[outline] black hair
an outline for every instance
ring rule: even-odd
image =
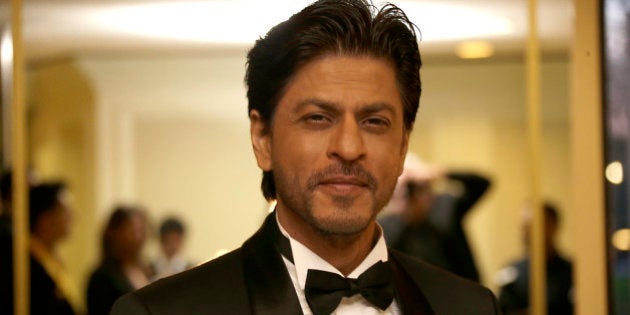
[[[421,61],[414,24],[410,21],[402,10],[392,4],[387,4],[379,10],[372,3],[365,0],[320,0],[310,5],[287,20],[272,28],[265,37],[258,39],[248,54],[245,81],[247,87],[248,111],[257,110],[268,132],[277,103],[281,98],[288,83],[301,67],[313,60],[326,55],[362,56],[381,58],[391,63],[395,70],[397,82],[403,104],[404,128],[411,132],[419,104],[421,85],[419,72]],[[276,190],[272,172],[264,170],[261,187],[264,197],[268,200],[276,199]]]
[[[125,224],[130,221],[133,216],[138,215],[146,219],[143,209],[141,207],[133,205],[119,205],[115,207],[108,220],[102,235],[102,258],[104,263],[113,265],[118,267],[121,261],[116,246],[114,237]]]
[[[42,183],[31,188],[29,196],[29,224],[31,231],[35,227],[41,215],[54,209],[59,202],[59,198],[62,192],[66,190],[67,187],[65,183],[60,181]]]
[[[545,221],[549,220],[549,221],[555,225],[559,225],[559,214],[556,206],[552,202],[546,201],[543,205],[543,209],[545,217]]]
[[[168,233],[173,232],[181,234],[185,234],[185,227],[181,220],[177,218],[173,217],[168,217],[170,218],[165,219],[160,226],[159,232],[161,236],[162,236]]]

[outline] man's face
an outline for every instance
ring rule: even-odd
[[[72,221],[72,214],[74,202],[73,197],[67,191],[63,191],[59,194],[57,202],[53,209],[47,213],[48,220],[46,221],[52,231],[51,236],[55,242],[64,238],[67,237],[70,232]]]
[[[182,246],[183,242],[183,234],[179,232],[175,231],[170,231],[172,232],[167,232],[161,235],[160,240],[161,245],[163,253],[167,258],[171,258],[179,252]]]
[[[292,211],[305,223],[322,233],[334,235],[354,235],[366,229],[390,198],[401,170],[407,149],[408,135],[404,128],[403,117],[403,107],[392,66],[384,60],[366,57],[329,56],[312,61],[301,68],[287,86],[284,94],[278,102],[269,134],[263,132],[258,113],[252,113],[252,138],[259,166],[266,171],[273,171],[277,191],[278,209]]]

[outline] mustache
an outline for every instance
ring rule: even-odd
[[[322,182],[331,177],[342,176],[350,176],[356,178],[368,186],[372,190],[376,190],[378,184],[376,178],[368,171],[364,167],[357,163],[350,164],[333,164],[321,170],[319,170],[310,176],[307,182],[307,186],[309,190],[313,190]]]

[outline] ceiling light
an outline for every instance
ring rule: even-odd
[[[290,12],[294,12],[307,5],[309,1],[288,0],[271,2],[246,0],[234,0],[232,1],[183,1],[126,5],[114,7],[100,11],[93,17],[93,21],[103,27],[124,33],[141,36],[189,41],[230,44],[228,43],[252,43],[258,38],[262,36],[274,25],[290,17]]]
[[[264,35],[274,25],[289,18],[293,14],[313,1],[305,0],[257,1],[253,0],[218,0],[216,1],[169,1],[153,3],[138,3],[126,5],[119,5],[95,11],[90,15],[83,15],[84,23],[126,34],[133,34],[138,36],[222,44],[238,43],[243,44],[251,44],[258,38]],[[514,25],[508,18],[488,13],[463,4],[418,3],[414,1],[394,1],[420,28],[422,41],[436,41],[484,38],[509,35],[514,32]]]
[[[478,59],[491,57],[494,53],[494,46],[490,42],[486,41],[466,41],[468,42],[463,42],[457,45],[456,50],[456,54],[459,58],[466,59]]]
[[[463,2],[455,4],[451,3],[428,2],[404,1],[397,1],[396,4],[409,16],[410,20],[417,24],[421,31],[423,41],[436,41],[459,40],[498,37],[510,35],[515,32],[515,27],[513,23],[509,18],[474,8],[473,5],[467,5]]]

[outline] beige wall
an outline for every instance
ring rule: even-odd
[[[88,56],[66,63],[66,69],[54,63],[33,68],[32,77],[40,77],[53,70],[61,72],[46,79],[70,85],[78,78],[64,74],[80,71],[83,84],[78,95],[89,94],[93,117],[86,117],[84,135],[93,146],[87,159],[95,162],[79,181],[94,190],[80,192],[92,202],[88,210],[96,220],[81,221],[84,256],[64,255],[66,260],[84,270],[96,260],[96,253],[88,243],[97,244],[92,231],[98,230],[112,205],[120,201],[135,201],[145,204],[156,221],[176,209],[187,222],[191,231],[187,249],[188,255],[199,261],[211,258],[218,249],[233,249],[257,228],[265,213],[265,203],[258,190],[260,177],[250,147],[243,80],[244,66],[243,52],[213,56],[108,58]],[[422,104],[410,149],[429,161],[451,167],[479,170],[493,177],[493,187],[467,220],[466,225],[486,284],[493,287],[492,277],[499,268],[521,254],[518,228],[518,210],[528,195],[527,152],[525,137],[523,67],[518,61],[501,61],[492,63],[425,64],[422,73],[424,82]],[[544,62],[545,86],[543,92],[544,112],[547,117],[544,132],[544,174],[543,191],[562,207],[566,223],[560,237],[561,249],[570,254],[573,250],[566,231],[571,222],[567,192],[569,184],[567,108],[567,61],[560,60]],[[60,102],[48,99],[47,95],[61,94],[61,99],[74,100],[78,93],[69,89],[54,92],[44,87],[47,81],[31,85],[32,95],[40,95],[31,102],[40,111],[54,112]],[[64,146],[39,133],[35,135],[33,144],[58,152],[66,150]],[[41,158],[35,153],[34,168],[70,169],[70,165]],[[66,123],[42,123],[62,131]],[[56,115],[47,115],[47,119],[54,120]]]
[[[94,229],[95,175],[94,124],[94,95],[89,80],[73,61],[62,61],[45,67],[36,67],[30,70],[28,99],[29,109],[30,162],[39,180],[54,180],[61,179],[66,181],[75,199],[75,206],[73,210],[73,228],[69,237],[60,247],[60,255],[63,256],[71,277],[76,281],[77,287],[81,288],[98,252],[95,239],[99,238]]]

